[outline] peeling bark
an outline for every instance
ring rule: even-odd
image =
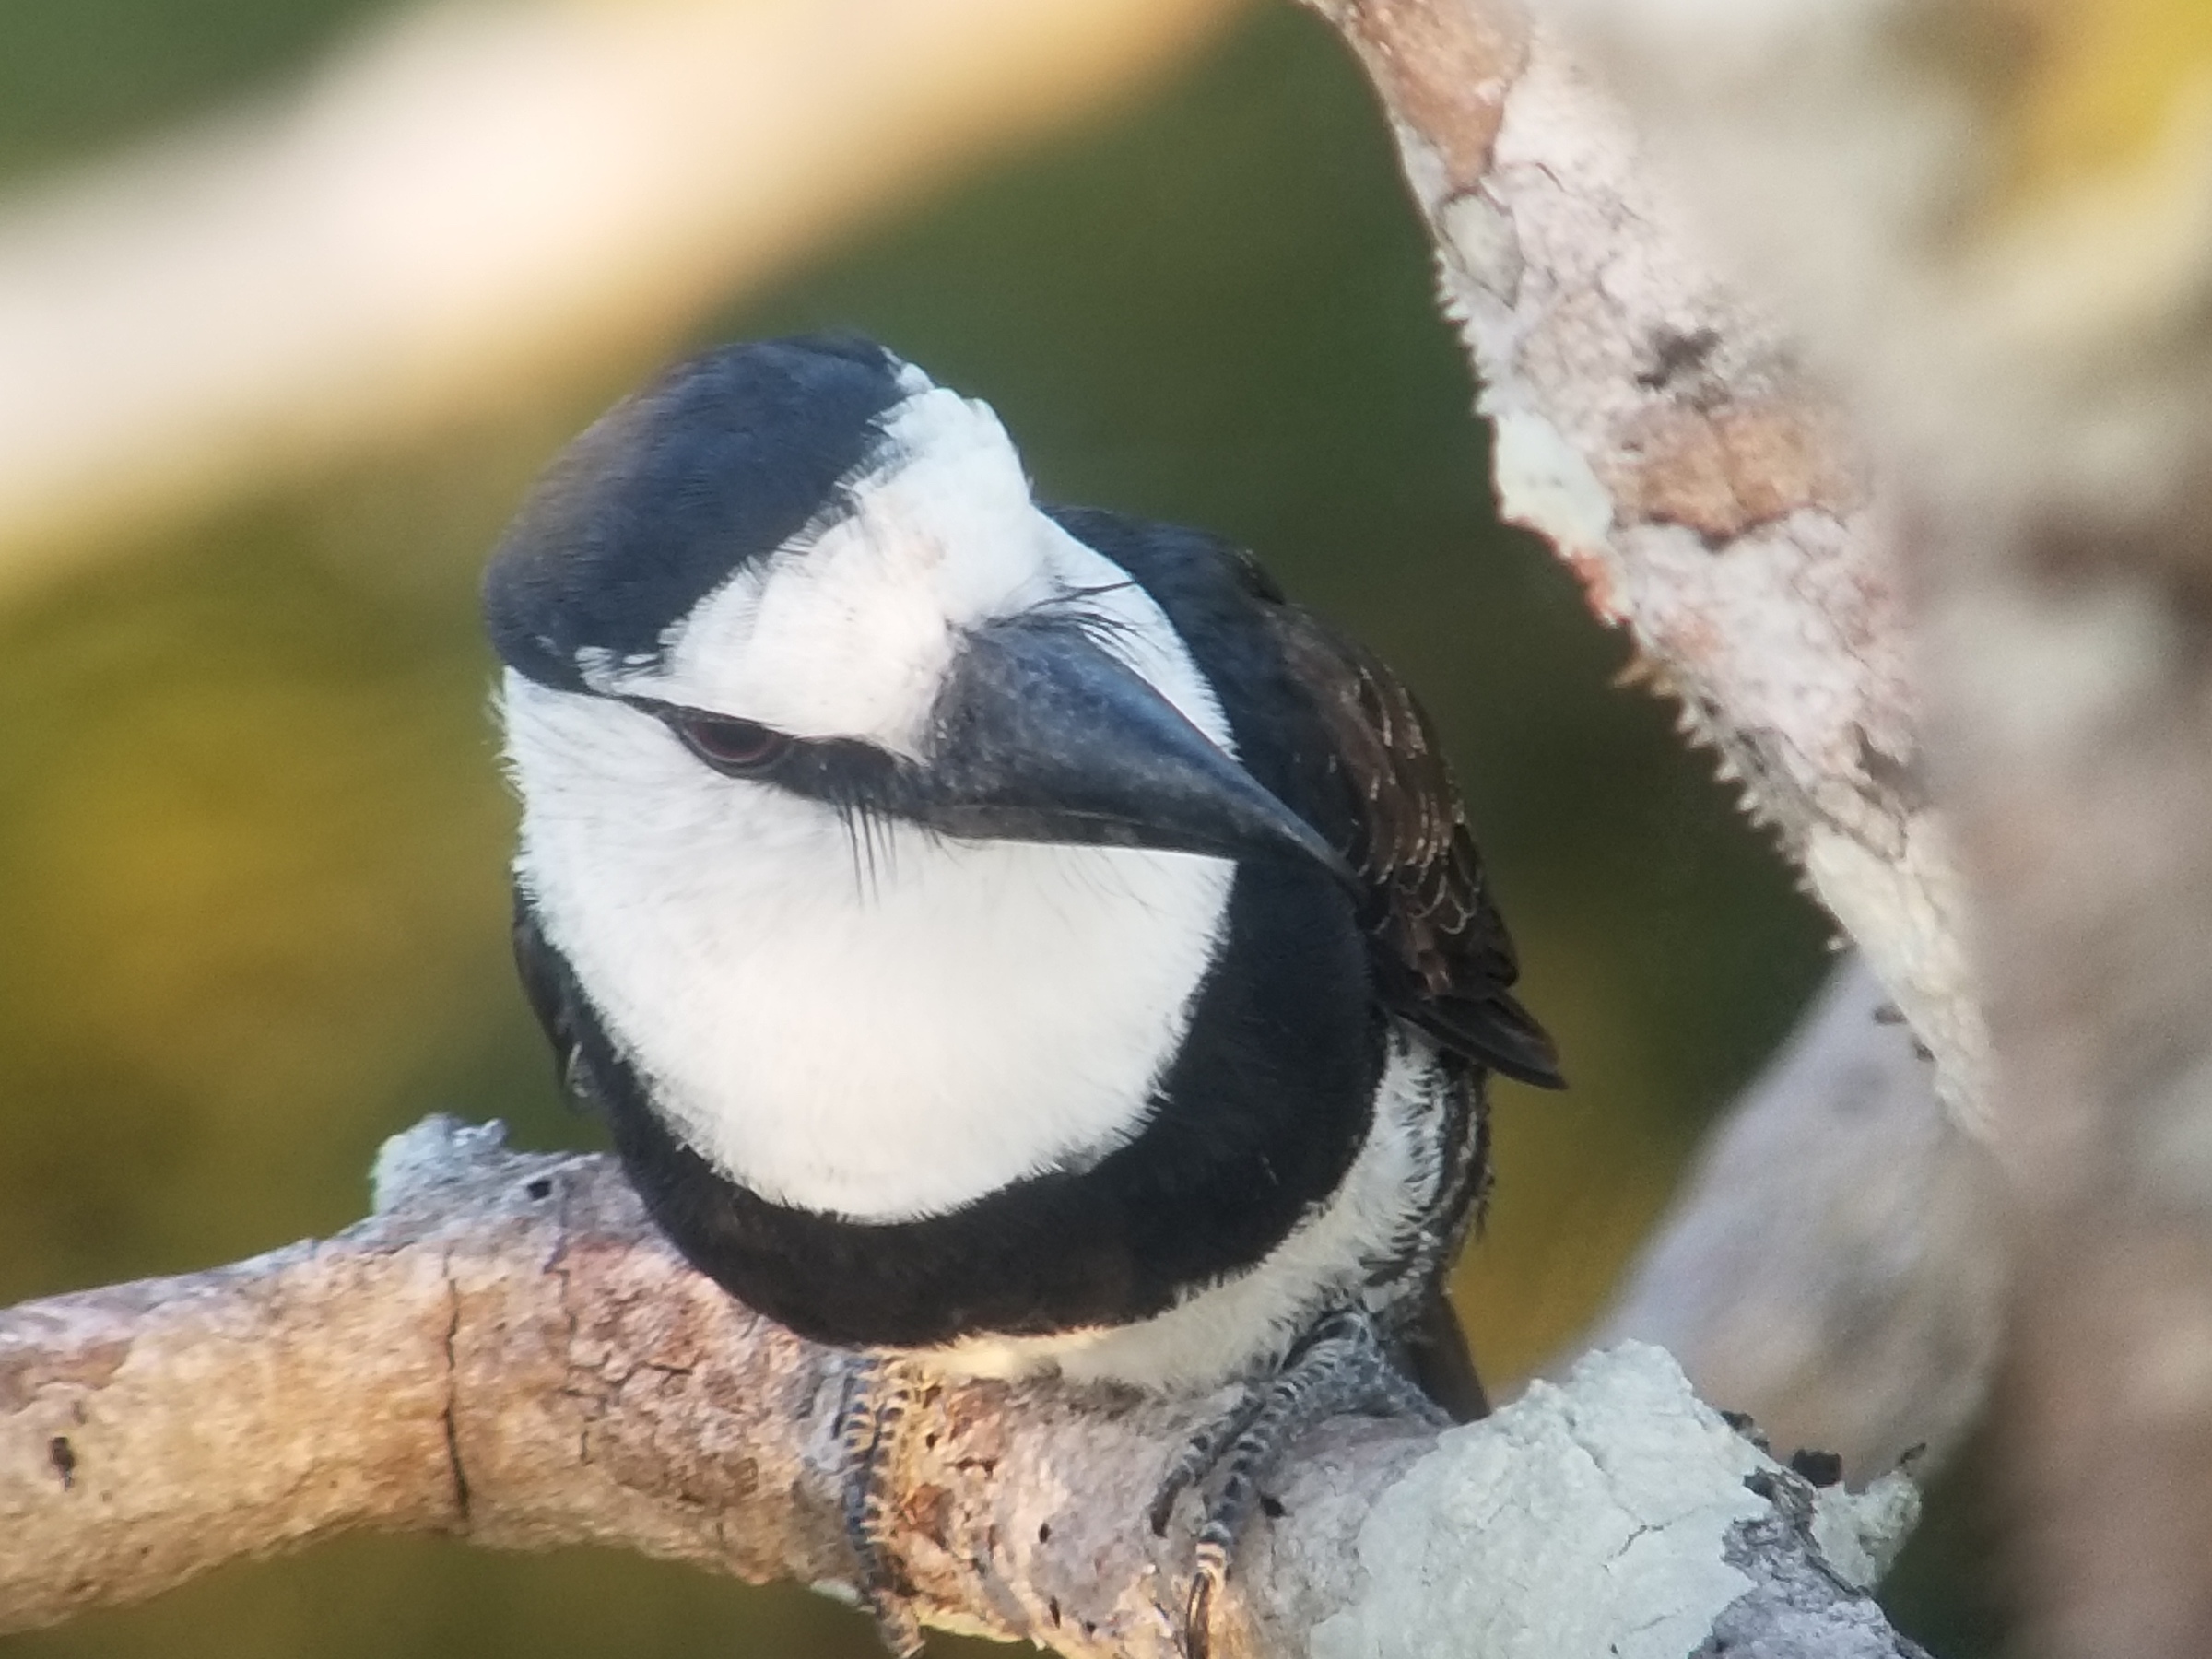
[[[1854,434],[1853,418],[1777,315],[1724,274],[1622,111],[1513,0],[1315,0],[1367,66],[1392,125],[1413,196],[1437,246],[1441,303],[1461,329],[1495,433],[1496,489],[1503,516],[1537,532],[1581,582],[1593,614],[1630,633],[1636,653],[1626,678],[1677,700],[1685,736],[1717,751],[1719,770],[1859,949],[1875,980],[1855,1000],[1896,1005],[1936,1064],[1931,1074],[1902,1061],[1907,1034],[1814,1018],[1817,1054],[1747,1093],[1602,1330],[1663,1341],[1712,1396],[1877,1473],[1912,1444],[1947,1451],[1975,1419],[1995,1359],[2011,1247],[1994,1173],[1986,1042],[1949,830],[1931,800],[1895,488]],[[1872,1076],[1872,1111],[1852,1111],[1852,1077]]]

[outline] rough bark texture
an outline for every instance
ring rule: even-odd
[[[1647,166],[1618,111],[1507,0],[1317,0],[1367,64],[1394,126],[1415,198],[1437,242],[1445,307],[1459,320],[1494,428],[1498,494],[1505,516],[1540,532],[1582,579],[1595,614],[1632,633],[1642,676],[1680,700],[1687,732],[1712,745],[1940,1060],[1943,1095],[1964,1120],[1979,1119],[1983,1037],[1959,947],[1955,878],[1917,776],[1921,750],[1893,541],[1860,448],[1775,320],[1719,276]]]
[[[1628,1302],[1605,1331],[1644,1335],[1677,1352],[1701,1390],[1871,1474],[1908,1445],[1946,1452],[1974,1420],[1992,1364],[2007,1274],[2008,1237],[1989,1191],[1986,1036],[1966,957],[1958,878],[1926,788],[1895,513],[1846,418],[1775,317],[1722,275],[1618,106],[1509,0],[1315,0],[1366,64],[1394,128],[1415,200],[1437,244],[1443,305],[1458,320],[1491,420],[1500,510],[1542,535],[1582,581],[1594,614],[1630,632],[1638,652],[1630,677],[1679,701],[1685,734],[1719,750],[1720,767],[1858,947],[1882,993],[1937,1062],[1932,1075],[1909,1065],[1904,1034],[1838,1016],[1788,1077],[1753,1090],[1696,1190],[1645,1253]],[[1822,1218],[1814,1232],[1773,1229],[1793,1211]]]
[[[589,1542],[629,1547],[755,1580],[849,1583],[834,1434],[848,1358],[804,1344],[743,1309],[672,1256],[606,1159],[507,1154],[497,1132],[433,1118],[389,1145],[379,1167],[379,1213],[345,1234],[208,1273],[30,1303],[0,1317],[0,1630],[48,1623],[86,1606],[143,1598],[227,1559],[301,1546],[350,1526],[444,1531],[504,1548]],[[1304,1442],[1275,1488],[1278,1509],[1244,1547],[1214,1645],[1224,1655],[1414,1653],[1455,1632],[1480,1653],[1671,1659],[1727,1619],[1786,1655],[1825,1654],[1833,1630],[1880,1629],[1886,1654],[1913,1652],[1881,1628],[1862,1589],[1912,1524],[1910,1488],[1895,1481],[1860,1500],[1815,1491],[1696,1402],[1664,1354],[1633,1347],[1591,1359],[1564,1389],[1544,1384],[1487,1423],[1442,1436],[1408,1424],[1343,1419]],[[1140,1521],[1153,1485],[1194,1418],[1190,1406],[1072,1394],[1053,1385],[944,1387],[909,1420],[894,1453],[900,1563],[928,1621],[1093,1656],[1179,1654],[1186,1535],[1155,1540]],[[1771,1618],[1770,1582],[1801,1587]]]
[[[2016,1571],[2033,1653],[2162,1656],[2212,1653],[2212,25],[2200,0],[2107,8],[2028,0],[1774,0],[1549,1],[1630,99],[1704,221],[1802,328],[1883,439],[1925,664],[1931,782],[1955,830],[1992,1042],[1994,1143],[2007,1174],[2019,1250],[2000,1447],[2016,1488]]]

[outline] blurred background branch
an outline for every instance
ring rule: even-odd
[[[1839,1455],[1850,1480],[1872,1479],[1917,1451],[1914,1469],[1924,1477],[1959,1447],[1976,1422],[1999,1350],[2007,1266],[1999,1173],[1984,1144],[1955,1131],[1930,1088],[1930,1061],[1863,960],[1846,957],[1791,1040],[1709,1136],[1683,1186],[1588,1341],[1594,1347],[1630,1338],[1660,1345],[1679,1358],[1704,1396],[1751,1412],[1777,1446],[1817,1448]]]
[[[1225,0],[454,0],[388,19],[289,96],[18,195],[0,225],[0,583],[17,582],[104,538],[424,431],[467,422],[667,350],[701,311],[737,286],[756,284],[849,226],[993,149],[1077,120],[1201,43],[1238,9]]]

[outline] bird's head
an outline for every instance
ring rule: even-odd
[[[777,809],[750,819],[795,835],[833,825],[911,827],[959,841],[1045,841],[1311,861],[1344,873],[1339,855],[1239,764],[1220,706],[1158,605],[1124,571],[1068,535],[1033,504],[1019,459],[993,414],[865,340],[816,336],[735,346],[688,361],[617,406],[572,443],[542,479],[496,552],[484,587],[488,622],[505,673],[510,763],[527,811],[586,809],[594,818],[708,827],[751,804]]]

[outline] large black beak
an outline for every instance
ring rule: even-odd
[[[1134,672],[1069,621],[1015,618],[970,634],[934,715],[930,796],[919,817],[957,837],[1122,846],[1205,853],[1227,858],[1290,857],[1317,865],[1349,885],[1354,877],[1340,853]]]

